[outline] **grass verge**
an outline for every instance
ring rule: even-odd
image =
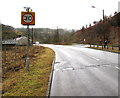
[[[44,50],[45,51],[40,54],[36,53],[36,56],[34,60],[34,63],[30,64],[30,71],[27,72],[25,69],[20,69],[19,71],[15,72],[11,72],[8,77],[4,79],[3,84],[3,92],[2,96],[46,96],[46,92],[48,87],[48,83],[52,65],[52,62],[54,57],[54,53],[51,49],[47,48],[43,48]]]
[[[111,52],[118,53],[120,53],[120,51],[119,50],[115,50],[109,49],[98,47],[99,48],[95,47],[88,47],[88,48],[100,50]]]

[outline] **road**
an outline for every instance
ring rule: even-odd
[[[60,45],[43,45],[50,48],[51,48],[55,51],[56,57],[55,63],[54,66],[53,79],[51,89],[50,96],[118,96],[118,69],[119,71],[118,62],[118,54],[114,53],[97,50],[93,49],[85,48],[87,46],[83,45],[64,46]]]

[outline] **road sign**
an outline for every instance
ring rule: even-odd
[[[35,25],[35,12],[21,12],[21,24],[26,25]]]

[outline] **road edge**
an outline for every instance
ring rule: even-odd
[[[100,49],[89,47],[85,47],[91,49],[99,50],[107,52],[115,53],[120,54],[119,52],[109,51]]]
[[[46,94],[47,98],[51,97],[50,96],[51,89],[53,77],[54,66],[56,57],[54,57],[52,64],[51,72],[50,75],[48,84],[48,88]]]

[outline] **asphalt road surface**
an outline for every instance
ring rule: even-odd
[[[56,57],[55,63],[54,66],[53,79],[51,89],[50,96],[118,96],[118,70],[120,70],[120,69],[118,66],[118,54],[116,53],[107,52],[93,49],[85,48],[87,46],[83,45],[64,46],[60,45],[43,45],[50,48],[51,48],[55,51]]]

